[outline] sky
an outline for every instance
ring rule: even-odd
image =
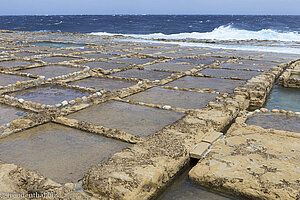
[[[231,14],[258,15],[300,15],[300,0],[0,0],[1,4],[0,9],[0,15],[55,15],[92,14],[96,15],[113,14]]]

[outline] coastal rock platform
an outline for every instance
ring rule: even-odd
[[[23,193],[28,194],[49,192],[57,195],[57,199],[153,199],[162,192],[191,160],[190,151],[200,162],[190,171],[190,177],[197,183],[219,191],[258,199],[283,197],[287,195],[297,198],[299,166],[298,126],[289,126],[286,119],[279,121],[288,129],[280,130],[272,130],[262,125],[256,115],[252,115],[252,122],[245,113],[255,110],[254,114],[263,114],[266,110],[256,110],[263,107],[277,79],[287,68],[296,69],[298,57],[294,55],[274,53],[241,51],[181,46],[163,43],[127,41],[128,38],[121,36],[95,36],[87,34],[65,33],[16,32],[2,30],[0,34],[0,123],[0,193]],[[285,110],[284,115],[298,115]],[[248,158],[249,151],[254,158]],[[222,173],[225,168],[229,173]],[[269,178],[269,173],[276,176]],[[249,184],[246,189],[243,183]],[[270,141],[276,142],[275,147]],[[64,161],[69,163],[67,168]],[[263,161],[265,166],[258,162]]]
[[[278,122],[277,118],[285,118],[286,127],[293,120],[299,120],[300,116],[291,116],[287,119],[285,114],[276,114],[260,115],[251,116],[249,120],[245,117],[238,117],[236,121],[227,132],[226,136],[218,141],[211,147],[210,151],[204,159],[200,160],[198,164],[190,171],[189,175],[192,180],[200,184],[223,192],[234,193],[238,196],[253,199],[296,199],[300,198],[299,193],[300,187],[299,183],[300,163],[300,149],[299,145],[300,137],[300,131],[299,127],[294,129],[294,132],[277,129],[285,129],[279,125],[270,129],[266,127],[266,121],[261,118],[267,116],[273,116],[273,120],[268,123],[275,120],[282,125],[282,122]],[[259,121],[251,118],[260,116]]]

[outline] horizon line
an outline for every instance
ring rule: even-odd
[[[0,16],[129,16],[127,15],[136,16],[169,16],[173,15],[182,16],[208,16],[212,15],[217,16],[300,16],[300,13],[299,15],[295,14],[0,14]]]

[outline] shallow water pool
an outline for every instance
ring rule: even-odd
[[[296,112],[300,112],[300,89],[292,88],[286,88],[276,85],[275,85],[271,93],[266,102],[266,106],[265,107],[270,110],[275,109],[279,109],[290,110]]]
[[[220,194],[210,191],[209,191],[205,188],[202,187],[195,184],[189,179],[188,174],[191,169],[192,169],[193,165],[189,164],[186,168],[182,170],[181,174],[179,174],[167,188],[161,193],[156,197],[153,199],[160,200],[233,200],[233,199],[237,200],[239,198],[234,198],[224,194]]]

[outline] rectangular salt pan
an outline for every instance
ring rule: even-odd
[[[261,115],[256,115],[251,117],[247,119],[246,123],[250,125],[254,125],[264,127],[262,128],[270,129],[270,128],[278,130],[282,130],[287,131],[296,132],[300,133],[300,117],[290,116],[275,114],[263,114]]]
[[[77,81],[71,82],[69,84],[82,86],[83,87],[93,88],[98,89],[103,89],[114,91],[130,87],[138,83],[135,83],[137,82],[123,80],[104,78],[100,78],[92,77],[90,78],[82,79]]]
[[[92,54],[85,54],[79,55],[80,57],[91,58],[98,59],[102,59],[116,57],[115,55],[105,54],[98,54],[94,53]]]
[[[0,159],[5,162],[17,164],[29,169],[38,171],[47,177],[59,183],[63,184],[69,182],[75,182],[82,178],[89,168],[105,160],[128,145],[126,143],[101,136],[95,135],[75,129],[52,123],[48,123],[15,134],[2,139],[0,139]]]
[[[194,65],[181,64],[175,63],[166,62],[164,63],[157,63],[152,65],[148,65],[144,66],[145,69],[150,70],[165,70],[179,72],[184,72],[190,70],[194,68],[196,68],[196,66]]]
[[[112,74],[111,75],[111,76],[115,76],[129,78],[147,79],[151,81],[157,80],[161,80],[170,76],[173,73],[167,72],[163,72],[147,70],[143,70],[131,69],[133,70],[128,70]]]
[[[0,125],[5,124],[22,117],[26,115],[26,113],[20,110],[13,107],[2,104],[0,104]]]
[[[117,69],[118,68],[127,66],[127,65],[122,63],[106,62],[99,61],[95,61],[93,62],[89,62],[81,64],[82,65],[88,66],[92,69],[97,68],[101,68],[105,70],[113,69]]]
[[[243,79],[250,79],[255,76],[259,75],[263,72],[249,71],[234,70],[220,69],[215,69],[207,68],[200,72],[201,73],[205,75],[209,75],[215,77],[227,77],[225,78],[233,77],[237,77]]]
[[[245,81],[216,78],[195,77],[192,76],[186,76],[184,77],[176,80],[166,85],[169,86],[183,88],[187,88],[191,89],[195,88],[200,89],[211,89],[220,92],[229,92],[229,93],[233,92],[234,88],[244,85],[246,83]]]
[[[1,62],[0,63],[0,67],[12,68],[13,67],[25,66],[33,63],[22,61],[3,61]]]
[[[45,62],[52,63],[57,63],[67,61],[76,60],[80,60],[80,58],[66,57],[55,56],[55,57],[44,58],[40,59]]]
[[[133,95],[126,98],[127,99],[133,100],[138,102],[151,103],[161,105],[169,105],[173,107],[183,108],[188,109],[194,109],[199,108],[199,109],[205,106],[209,101],[214,101],[217,96],[216,94],[206,93],[193,92],[187,91],[174,90],[164,89],[159,87],[155,87],[143,92],[138,93]]]
[[[7,85],[16,83],[18,81],[22,82],[23,81],[28,81],[33,79],[28,77],[15,75],[0,74],[0,86],[7,86]]]
[[[99,105],[95,105],[83,110],[67,116],[67,117],[72,119],[76,119],[80,121],[85,121],[97,125],[99,125],[110,128],[120,129],[130,134],[138,136],[147,136],[153,134],[157,131],[170,124],[180,119],[184,114],[171,111],[164,110],[152,108],[144,106],[139,106],[121,102],[114,101],[110,101]]]
[[[155,61],[155,59],[149,58],[140,58],[132,57],[128,58],[130,57],[126,57],[124,58],[120,58],[114,59],[111,61],[116,62],[120,62],[128,64],[135,64],[137,65],[144,64]]]
[[[83,68],[79,68],[67,66],[63,66],[56,65],[52,66],[45,66],[41,67],[33,68],[22,70],[19,71],[32,74],[41,76],[45,76],[47,78],[51,78],[63,75],[66,75],[75,72],[83,70]]]
[[[63,101],[66,100],[68,101],[76,99],[78,97],[87,96],[90,94],[88,93],[80,90],[72,89],[60,86],[46,86],[42,87],[34,88],[27,89],[9,94],[10,95],[15,97],[24,99],[26,101],[32,101],[32,102],[44,104],[49,105],[54,105]]]

